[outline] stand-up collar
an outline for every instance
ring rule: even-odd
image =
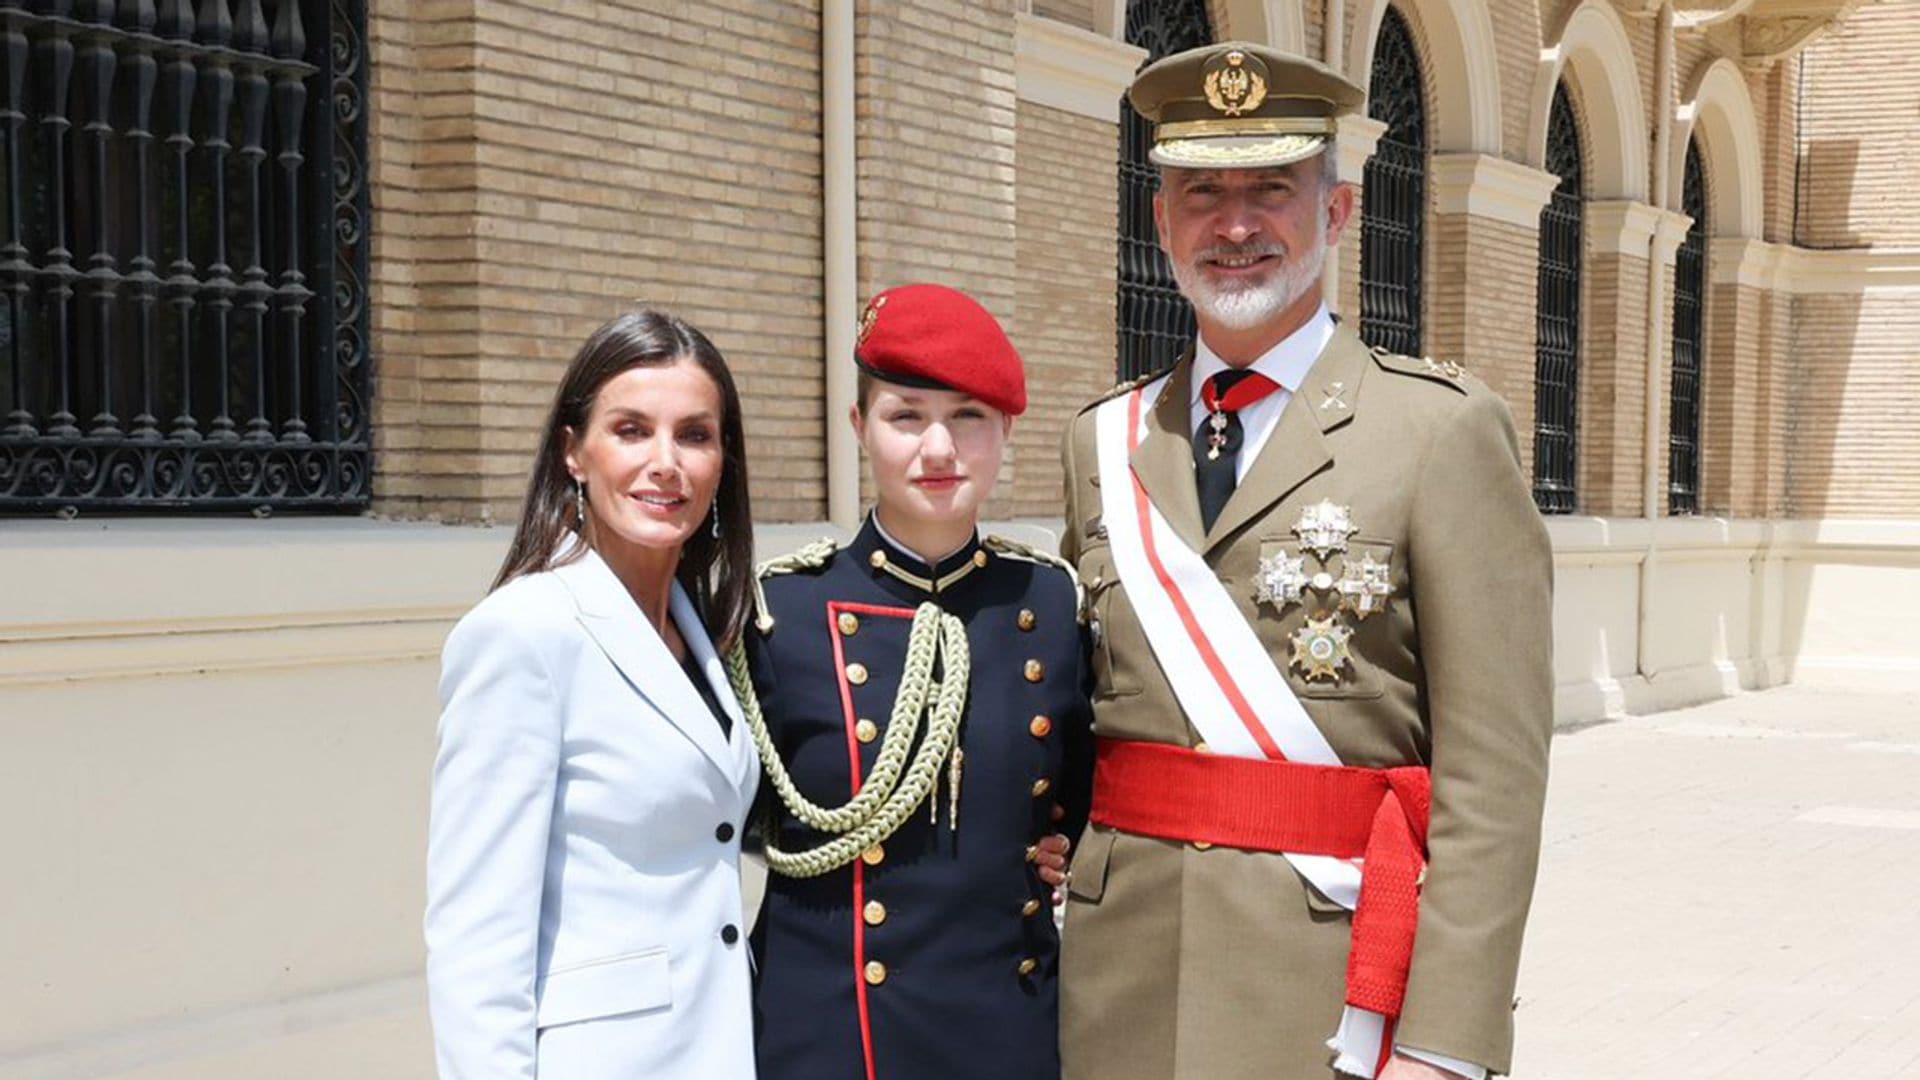
[[[943,593],[986,564],[991,557],[981,544],[976,530],[960,549],[930,564],[889,537],[880,526],[876,515],[870,512],[860,530],[846,548],[847,554],[868,568],[876,576],[905,586],[921,598]]]

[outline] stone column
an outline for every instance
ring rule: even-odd
[[[1434,266],[1427,297],[1427,338],[1431,355],[1460,362],[1507,399],[1519,430],[1523,462],[1531,473],[1534,406],[1534,356],[1539,216],[1559,178],[1549,173],[1490,155],[1465,152],[1432,155],[1429,176],[1434,213],[1428,239]]]
[[[1332,310],[1341,315],[1357,328],[1360,315],[1361,211],[1364,204],[1364,180],[1365,166],[1388,127],[1384,122],[1363,115],[1351,115],[1340,118],[1336,144],[1339,177],[1358,188],[1354,214],[1347,226],[1337,252],[1329,252],[1323,276],[1324,293]]]

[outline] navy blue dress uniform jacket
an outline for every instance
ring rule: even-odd
[[[970,685],[959,744],[964,750],[957,824],[944,766],[931,813],[925,803],[889,838],[851,865],[809,880],[772,876],[752,942],[758,972],[754,1006],[759,1074],[772,1080],[930,1080],[937,1078],[1056,1080],[1058,939],[1047,887],[1038,878],[1028,848],[1055,829],[1076,837],[1086,815],[1091,777],[1089,679],[1075,584],[1064,569],[982,547],[977,538],[933,567],[890,544],[870,520],[823,568],[766,578],[765,592],[774,627],[749,636],[756,684],[773,740],[800,791],[820,806],[844,804],[874,763],[899,687],[912,613],[929,600],[965,622],[971,655]],[[797,822],[770,792],[762,790],[779,848],[811,848],[827,838]],[[1068,815],[1057,824],[1049,816],[1057,801]]]

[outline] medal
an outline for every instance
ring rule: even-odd
[[[1227,440],[1225,433],[1228,423],[1227,413],[1217,409],[1210,416],[1208,422],[1211,430],[1208,436],[1208,460],[1217,460]]]
[[[1357,618],[1363,619],[1377,611],[1384,610],[1394,590],[1390,574],[1390,564],[1376,561],[1369,552],[1357,563],[1348,558],[1338,585],[1342,607],[1354,613]]]
[[[1350,508],[1327,500],[1305,507],[1299,520],[1292,530],[1305,548],[1313,551],[1323,563],[1331,553],[1345,551],[1348,538],[1359,530],[1352,522]]]
[[[1283,612],[1289,605],[1301,602],[1309,580],[1304,571],[1304,556],[1294,556],[1284,550],[1261,560],[1256,577],[1256,601],[1270,604]]]
[[[1292,654],[1290,666],[1301,673],[1305,680],[1311,682],[1321,678],[1337,683],[1341,676],[1341,670],[1351,660],[1348,645],[1352,632],[1348,627],[1335,623],[1333,614],[1324,612],[1309,617],[1306,624],[1291,635]]]

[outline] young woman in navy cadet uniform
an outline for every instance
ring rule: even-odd
[[[852,421],[868,454],[878,504],[845,548],[819,545],[762,567],[763,606],[758,631],[747,634],[766,738],[770,881],[755,935],[757,1053],[761,1075],[786,1080],[919,1080],[976,1077],[998,1080],[1057,1080],[1057,937],[1048,884],[1039,873],[1059,830],[1075,836],[1084,820],[1091,770],[1087,673],[1076,581],[1060,561],[975,531],[980,509],[993,489],[1012,422],[1026,399],[1021,360],[992,316],[964,293],[915,284],[880,293],[867,308],[855,354],[863,375]]]

